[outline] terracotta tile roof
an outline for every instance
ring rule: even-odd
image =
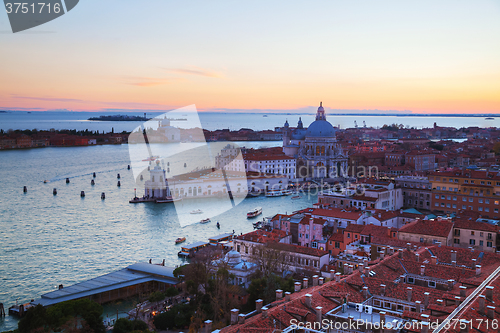
[[[287,236],[286,232],[278,229],[274,229],[270,232],[260,229],[235,237],[238,239],[258,243],[279,242],[283,238]]]
[[[269,243],[268,246],[274,249],[278,250],[291,252],[303,254],[312,256],[321,257],[328,254],[328,252],[326,251],[321,250],[309,247],[302,246],[290,244],[280,243]]]
[[[498,226],[495,226],[491,224],[484,222],[477,222],[473,220],[470,220],[466,218],[458,218],[460,219],[455,219],[455,228],[484,231],[492,233],[497,233],[498,231]]]
[[[361,235],[367,236],[371,235],[373,237],[390,237],[391,230],[392,231],[397,231],[397,229],[392,229],[384,226],[380,226],[372,224],[367,224],[369,225],[364,226],[363,231],[362,229]]]
[[[413,234],[428,235],[440,237],[448,237],[453,227],[453,222],[446,220],[417,220],[403,226],[399,230],[400,233],[408,233]]]
[[[345,232],[357,233],[361,233],[363,230],[365,226],[366,225],[355,224],[351,223],[345,228]]]
[[[333,234],[329,237],[328,241],[337,242],[343,242],[344,240],[344,235],[340,232],[338,232]]]
[[[333,208],[329,209],[315,209],[310,213],[313,215],[328,217],[344,219],[357,220],[364,214],[361,212],[357,212],[347,211],[343,209],[336,208]]]

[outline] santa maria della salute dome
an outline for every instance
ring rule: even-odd
[[[317,111],[315,121],[311,123],[308,128],[304,128],[300,117],[296,128],[292,129],[286,120],[283,129],[283,151],[286,155],[291,156],[296,158],[296,163],[297,177],[306,179],[329,178],[336,178],[340,176],[340,169],[347,170],[347,156],[342,150],[336,139],[336,129],[331,123],[326,120],[326,114],[321,102]]]

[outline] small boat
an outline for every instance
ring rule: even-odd
[[[257,207],[247,213],[247,218],[253,218],[261,214],[262,214],[262,207]]]
[[[299,195],[291,197],[291,199],[295,200],[298,199],[303,198]]]
[[[494,118],[492,117],[489,117],[485,118],[485,120],[494,120]]]
[[[260,221],[253,223],[254,230],[255,229],[260,229],[262,226],[262,221]]]
[[[191,210],[190,214],[200,214],[204,212],[200,209],[197,209],[192,211]]]
[[[175,244],[178,244],[183,242],[186,241],[186,237],[180,237],[175,240]]]
[[[216,225],[218,229],[220,229],[220,225],[219,221],[217,221],[217,225]]]
[[[199,222],[202,224],[209,223],[211,221],[210,218],[205,218],[207,219],[203,219]]]
[[[283,190],[282,193],[282,195],[287,196],[292,194],[292,191],[290,190]]]
[[[49,183],[51,181],[47,180],[44,180],[43,183]]]
[[[154,160],[161,158],[158,156],[152,156],[146,159],[141,160],[143,161],[156,161]]]
[[[267,192],[266,192],[265,196],[268,197],[276,197],[284,195],[282,194],[284,193],[280,190],[272,190]]]

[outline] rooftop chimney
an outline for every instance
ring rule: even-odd
[[[386,313],[385,311],[381,311],[382,312],[379,312],[380,320],[380,324],[381,328],[385,323],[386,319]]]
[[[420,268],[421,268],[420,271],[420,275],[422,275],[422,277],[425,273],[425,265],[421,265]]]
[[[494,287],[492,286],[486,286],[486,298],[491,301],[494,299],[492,299],[493,295]]]
[[[237,324],[238,322],[239,309],[232,309],[231,312],[231,325]]]
[[[301,289],[301,283],[299,282],[295,282],[294,285],[294,290],[295,292],[299,292]]]
[[[460,304],[461,298],[459,296],[455,296],[454,298],[455,300],[455,305],[458,307]]]
[[[425,292],[424,295],[424,307],[426,310],[429,305],[429,298],[430,294],[429,292]]]
[[[262,316],[263,318],[267,318],[268,316],[268,308],[266,307],[262,307]]]
[[[317,322],[321,323],[322,321],[322,307],[318,306],[317,308],[316,306],[316,316]]]
[[[336,272],[334,269],[331,269],[330,272],[330,279],[334,280],[333,279],[333,278]]]
[[[451,250],[451,259],[452,263],[454,260],[456,263],[457,259],[457,251]]]
[[[290,294],[292,293],[288,292],[285,292],[285,301],[288,301],[286,302],[290,301]]]
[[[308,288],[308,278],[303,278],[303,287],[304,289]]]
[[[319,280],[319,284],[320,286],[323,285],[324,281],[324,277],[320,277]]]
[[[340,282],[341,273],[339,272],[335,274],[335,280],[337,283]]]
[[[457,264],[456,261],[452,261],[451,263],[453,267],[456,267]]]
[[[412,289],[411,287],[407,287],[407,301],[410,302],[411,302],[412,296]]]
[[[312,306],[312,295],[310,294],[306,294],[305,297],[306,298],[305,301],[307,307],[311,308]]]
[[[444,306],[444,301],[442,299],[438,299],[437,300],[436,299],[437,305],[442,306]]]
[[[239,324],[244,324],[246,318],[245,314],[239,314],[238,319]]]
[[[481,265],[475,265],[476,271],[476,275],[480,275],[481,273]]]
[[[315,275],[312,277],[313,281],[313,287],[314,287],[318,285],[319,277],[318,275]]]
[[[431,263],[433,264],[437,264],[437,257],[435,256],[431,256]]]
[[[398,257],[401,258],[403,257],[403,250],[402,249],[398,249]]]
[[[262,299],[258,299],[257,301],[256,299],[256,309],[257,313],[260,313],[262,308],[263,302],[263,300]]]
[[[491,318],[489,319],[494,319],[495,313],[495,307],[493,306],[487,306],[487,317]]]
[[[278,289],[277,291],[276,289],[276,300],[279,300],[283,298],[283,290]]]
[[[467,287],[463,286],[461,286],[459,287],[460,293],[460,297],[466,297],[466,295]]]
[[[211,333],[212,329],[212,322],[211,320],[207,320],[203,323],[205,323],[205,333]]]
[[[421,313],[422,312],[421,301],[415,301],[416,307],[416,311],[417,313]]]
[[[420,254],[418,253],[415,254],[416,260],[418,263],[420,260]]]
[[[480,314],[484,315],[485,313],[485,305],[486,297],[484,295],[480,295],[478,299],[479,303],[479,310],[478,310]]]
[[[368,287],[364,286],[362,290],[363,296],[365,299],[368,298]]]
[[[428,333],[429,331],[429,322],[423,321],[421,323],[422,327],[421,325],[422,328],[421,333]]]
[[[382,284],[380,285],[381,289],[381,296],[385,296],[386,289],[386,285],[384,284]]]
[[[455,281],[454,279],[449,279],[448,282],[448,288],[449,290],[453,289],[453,288]]]

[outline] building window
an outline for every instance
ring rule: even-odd
[[[487,247],[491,248],[492,246],[492,242],[488,241],[487,243]]]
[[[347,238],[350,238],[350,233],[348,233],[347,236]]]
[[[470,245],[475,245],[475,239],[470,239],[470,243],[469,241]]]
[[[432,288],[436,288],[436,282],[434,281],[428,281],[428,287]]]
[[[484,245],[484,242],[481,240],[480,239],[479,245],[482,246]]]
[[[408,277],[407,282],[407,283],[412,284],[416,283],[415,282],[415,279],[412,277]]]
[[[456,238],[454,240],[454,244],[460,244],[460,239]]]
[[[474,236],[475,235],[475,231],[471,231],[471,235]]]

